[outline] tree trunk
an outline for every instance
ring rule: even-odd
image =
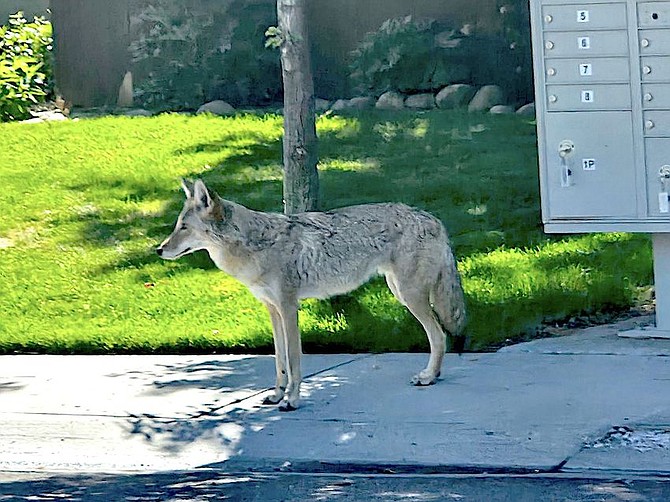
[[[318,207],[317,139],[315,121],[313,79],[312,75],[306,18],[306,0],[277,0],[278,26],[283,40],[280,48],[284,94],[284,127],[283,150],[284,180],[283,184],[284,202],[284,210],[286,214],[314,210]]]

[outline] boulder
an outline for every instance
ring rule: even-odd
[[[206,103],[199,107],[196,113],[199,114],[206,113],[210,113],[215,115],[224,116],[231,115],[235,113],[235,108],[228,103],[222,100],[216,100]]]
[[[323,113],[329,110],[331,105],[331,102],[327,100],[320,98],[316,98],[315,101],[315,112],[318,113]]]
[[[365,110],[374,107],[374,98],[370,97],[355,97],[349,100],[343,99],[338,99],[330,108],[330,110],[335,112],[342,111]]]
[[[439,91],[435,98],[438,108],[445,109],[450,109],[464,107],[469,103],[475,94],[476,90],[473,86],[466,84],[454,84],[446,87]]]
[[[494,105],[504,104],[505,99],[503,89],[496,85],[485,85],[477,91],[468,106],[468,111],[472,112],[481,111],[489,111]]]
[[[516,114],[520,115],[525,116],[535,117],[536,114],[535,103],[529,103],[520,107],[516,112]]]
[[[435,98],[433,94],[427,93],[418,94],[407,97],[405,101],[405,107],[416,110],[426,110],[435,108]]]
[[[348,100],[342,99],[338,99],[331,105],[330,110],[334,112],[343,111],[348,109]]]
[[[444,49],[450,49],[458,47],[462,43],[463,39],[455,30],[446,30],[448,31],[443,31],[435,35],[434,40],[435,46]]]
[[[494,105],[494,106],[490,108],[489,113],[494,114],[513,114],[515,109],[511,106],[507,105]]]
[[[348,104],[348,108],[352,110],[363,110],[371,108],[374,106],[375,102],[374,98],[367,96],[363,97],[355,97],[349,100]]]
[[[387,91],[380,96],[377,101],[375,105],[376,109],[389,110],[399,110],[404,108],[404,103],[405,97],[401,94],[395,91]]]

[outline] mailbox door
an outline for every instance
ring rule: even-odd
[[[586,113],[555,112],[546,114],[545,154],[546,160],[543,175],[543,191],[549,202],[545,221],[552,219],[587,218],[626,218],[635,217],[637,209],[635,168],[631,111],[603,111]],[[559,145],[565,141],[575,146],[564,158],[559,153]],[[563,174],[566,168],[570,170],[568,184]]]
[[[648,207],[649,214],[656,217],[670,217],[670,200],[667,195],[670,191],[670,179],[661,176],[661,173],[670,171],[670,138],[647,138],[645,142],[645,149],[647,173]]]

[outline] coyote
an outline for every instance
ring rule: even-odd
[[[281,411],[295,410],[299,405],[301,344],[298,323],[299,300],[306,298],[325,298],[350,292],[377,274],[384,275],[391,292],[421,323],[428,337],[431,351],[427,367],[411,379],[413,385],[431,385],[438,379],[446,347],[445,332],[452,337],[462,337],[466,318],[463,291],[444,225],[432,215],[399,203],[384,203],[353,206],[325,212],[311,212],[289,215],[255,211],[219,197],[200,180],[193,182],[181,180],[186,199],[173,232],[157,249],[158,256],[171,261],[198,250],[205,249],[217,267],[244,283],[269,311],[273,332],[276,366],[276,384],[273,393],[264,400],[264,404],[278,404]]]

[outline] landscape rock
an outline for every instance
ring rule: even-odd
[[[485,85],[477,91],[468,106],[468,111],[472,112],[481,111],[489,111],[493,106],[503,104],[505,100],[502,88],[496,85]]]
[[[121,115],[133,117],[149,117],[153,116],[153,113],[147,110],[139,108],[136,109],[122,110]]]
[[[335,112],[342,111],[356,110],[357,111],[369,109],[373,107],[375,103],[374,98],[370,97],[362,97],[355,97],[349,100],[343,99],[338,99],[330,108],[330,110]]]
[[[24,123],[37,123],[51,121],[63,121],[68,119],[60,110],[56,109],[51,110],[37,111],[31,111],[32,118],[22,121]]]
[[[458,47],[463,42],[463,38],[459,36],[454,30],[447,30],[439,33],[435,35],[434,40],[435,46],[445,49],[450,49]]]
[[[514,113],[514,109],[512,106],[506,105],[495,105],[488,111],[492,114],[512,114]]]
[[[375,102],[374,98],[367,96],[365,97],[355,97],[349,100],[348,105],[349,109],[356,110],[363,110],[371,108],[374,106]]]
[[[524,116],[529,116],[534,117],[536,114],[535,103],[529,103],[520,107],[516,112],[516,114]]]
[[[125,74],[119,89],[117,102],[117,106],[123,108],[129,108],[133,106],[133,80],[132,73],[128,70]]]
[[[438,108],[445,109],[450,109],[464,107],[469,103],[475,94],[476,90],[473,86],[466,84],[454,84],[443,88],[436,96],[435,99]]]
[[[222,100],[215,100],[204,104],[197,110],[196,114],[206,113],[210,113],[216,115],[222,116],[226,116],[231,115],[235,113],[235,108],[228,103]]]
[[[405,107],[416,110],[426,110],[435,108],[435,98],[433,94],[427,93],[418,94],[407,97],[405,101]]]
[[[404,108],[404,103],[405,97],[401,94],[395,91],[387,91],[380,96],[375,105],[376,109],[391,110],[400,110]]]
[[[329,110],[331,105],[331,102],[325,99],[320,98],[316,98],[315,101],[315,112],[317,113],[321,113],[325,112]]]
[[[348,100],[343,99],[339,99],[334,102],[330,108],[330,110],[335,112],[347,110],[348,108]]]

